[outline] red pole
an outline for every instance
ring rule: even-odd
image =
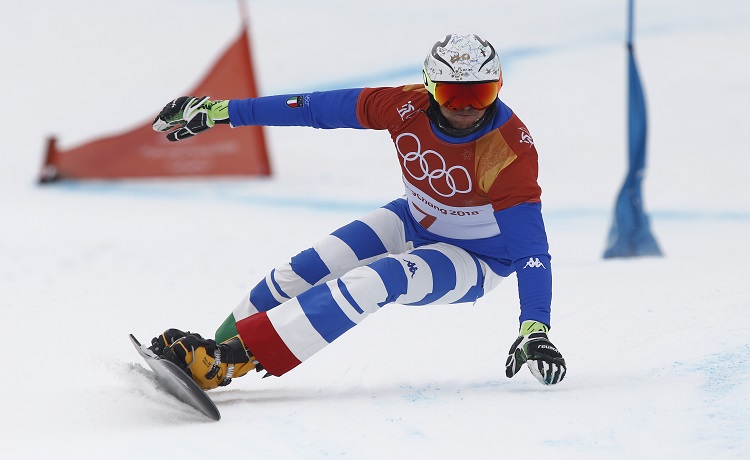
[[[56,146],[56,136],[50,136],[47,141],[47,147],[44,161],[38,180],[38,184],[43,184],[53,182],[59,179],[58,169],[56,165],[58,153]]]

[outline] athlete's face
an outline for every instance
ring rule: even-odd
[[[439,106],[441,113],[448,121],[453,128],[458,129],[467,129],[476,123],[485,113],[486,109],[478,110],[470,106],[466,107],[463,109],[456,111],[447,108],[443,106]]]

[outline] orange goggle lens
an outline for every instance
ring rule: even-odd
[[[497,98],[500,88],[500,81],[491,81],[493,82],[471,83],[449,83],[439,82],[435,83],[434,98],[441,105],[449,109],[457,111],[470,106],[477,110],[483,110],[490,106]]]

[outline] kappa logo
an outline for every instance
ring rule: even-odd
[[[415,262],[409,261],[405,259],[401,259],[406,263],[412,278],[413,278],[418,268]]]
[[[542,262],[537,258],[530,257],[523,269],[530,268],[542,268],[546,269],[546,268]]]

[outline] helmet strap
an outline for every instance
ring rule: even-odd
[[[426,112],[427,115],[437,129],[448,136],[458,138],[470,135],[486,127],[491,121],[497,111],[497,103],[496,101],[486,109],[484,115],[473,125],[464,129],[459,129],[452,127],[446,118],[442,114],[440,110],[440,106],[429,92],[430,105]]]

